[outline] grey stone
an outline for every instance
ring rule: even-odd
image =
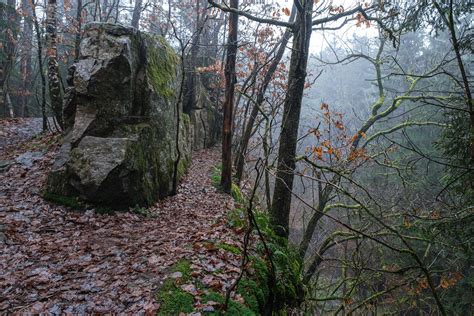
[[[163,38],[139,32],[133,28],[110,24],[93,23],[86,26],[80,48],[80,58],[69,70],[67,94],[65,101],[65,117],[69,130],[48,177],[47,191],[56,195],[78,197],[89,202],[124,209],[136,206],[149,206],[158,199],[170,194],[172,190],[173,177],[178,147],[182,157],[177,168],[179,178],[184,174],[190,162],[192,149],[199,149],[212,145],[216,139],[215,133],[218,116],[207,96],[207,91],[201,86],[195,109],[187,114],[176,108],[179,77],[179,59]],[[176,134],[179,130],[179,143],[176,145]],[[178,114],[181,118],[178,129]]]
[[[0,160],[0,172],[5,171],[7,171],[10,167],[11,165],[15,164],[15,161],[13,160]]]
[[[22,165],[26,167],[32,167],[35,161],[41,160],[42,159],[44,154],[41,152],[36,151],[34,152],[26,152],[22,154],[15,158],[15,162]]]

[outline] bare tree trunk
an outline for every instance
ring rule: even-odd
[[[108,0],[104,0],[101,12],[101,21],[103,22],[107,22],[108,18],[109,7],[109,3]]]
[[[16,0],[8,0],[6,4],[0,4],[0,23],[5,24],[6,29],[2,31],[5,41],[3,49],[0,50],[0,56],[3,58],[0,62],[0,108],[3,108],[5,116],[13,117],[13,112],[11,108],[11,104],[7,101],[9,97],[8,92],[8,81],[13,65],[15,48],[16,36],[17,33],[15,29],[17,25],[17,14],[15,8],[16,4]]]
[[[470,84],[465,68],[461,55],[460,48],[460,44],[457,38],[455,23],[453,15],[453,0],[450,0],[450,8],[448,16],[448,27],[450,34],[453,47],[458,65],[461,75],[464,88],[464,94],[466,106],[469,112],[470,120],[470,135],[471,149],[470,147],[471,155],[471,161],[474,162],[474,102],[472,98],[472,94],[470,88]]]
[[[225,101],[223,107],[223,129],[222,152],[222,164],[221,185],[224,192],[230,193],[232,184],[232,117],[234,101],[235,81],[235,69],[237,50],[238,15],[230,12],[229,24],[225,73]],[[237,9],[238,7],[238,0],[230,0],[230,7]]]
[[[249,121],[247,122],[239,149],[237,153],[236,174],[236,180],[240,183],[243,173],[245,161],[245,158],[248,146],[252,133],[253,128],[258,114],[259,109],[263,103],[266,91],[271,80],[282,58],[289,40],[291,37],[291,30],[287,29],[284,34],[277,52],[271,64],[257,93],[256,101],[253,106],[250,116]],[[293,8],[289,21],[293,21],[295,14],[295,8]]]
[[[75,20],[76,25],[75,44],[74,57],[75,61],[77,61],[79,57],[80,49],[81,34],[82,26],[82,0],[77,0],[76,22]]]
[[[48,125],[46,113],[46,78],[43,67],[42,41],[41,36],[41,32],[39,24],[36,13],[36,5],[34,0],[30,3],[32,3],[32,7],[33,21],[36,33],[36,37],[38,45],[37,53],[39,70],[40,75],[41,79],[41,109],[43,122],[42,123],[42,127],[44,133],[48,130]]]
[[[135,28],[137,29],[139,28],[139,24],[142,8],[142,0],[135,0],[135,4],[133,12],[131,25]]]
[[[48,0],[46,11],[47,18],[46,21],[47,50],[48,64],[48,76],[49,90],[52,110],[59,125],[62,129],[64,127],[63,122],[62,106],[63,102],[62,101],[59,70],[57,56],[57,31],[56,8],[56,0]]]
[[[29,90],[31,85],[32,61],[32,52],[33,30],[33,25],[31,7],[27,0],[22,0],[22,12],[24,17],[23,30],[22,52],[21,57],[20,64],[21,70],[22,88],[21,105],[20,116],[29,116],[28,106],[28,102],[31,95],[31,91]]]
[[[272,205],[270,210],[271,220],[276,233],[281,236],[287,238],[289,233],[289,220],[295,164],[295,159],[301,107],[305,82],[308,57],[308,52],[312,29],[312,22],[311,17],[313,6],[313,0],[306,0],[301,4],[302,8],[298,8],[295,24],[293,44],[288,79],[288,86],[284,104],[283,114],[278,155],[278,161]]]

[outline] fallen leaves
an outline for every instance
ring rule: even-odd
[[[213,187],[209,178],[209,172],[219,159],[219,153],[213,150],[206,150],[195,153],[192,166],[175,196],[164,199],[148,210],[148,217],[131,213],[119,213],[112,215],[99,214],[94,209],[78,212],[46,202],[41,196],[47,174],[56,152],[57,140],[55,136],[48,135],[24,141],[38,131],[38,124],[24,119],[0,125],[0,159],[14,159],[32,148],[41,147],[44,155],[36,157],[28,166],[16,163],[0,173],[0,286],[0,312],[21,313],[83,314],[88,313],[136,313],[155,314],[160,307],[156,300],[156,292],[165,278],[170,277],[168,269],[182,258],[191,261],[191,276],[210,289],[223,293],[239,273],[240,256],[219,248],[218,244],[235,245],[238,249],[240,237],[227,227],[224,214],[233,203],[230,197],[219,192]],[[181,284],[183,290],[193,295],[200,294],[195,283]],[[197,312],[213,309],[217,302],[208,302],[202,306],[196,299]],[[15,134],[11,132],[16,129],[25,131]],[[3,136],[9,137],[8,141],[3,140]],[[37,127],[24,127],[29,124]]]

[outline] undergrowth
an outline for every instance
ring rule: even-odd
[[[180,315],[180,313],[190,313],[194,311],[195,296],[183,290],[180,285],[192,282],[191,269],[191,263],[186,260],[181,260],[171,267],[171,272],[178,272],[182,275],[178,278],[168,278],[159,290],[157,294],[157,299],[160,304],[160,308],[157,315]],[[200,298],[200,302],[204,305],[211,301],[217,303],[214,310],[207,311],[205,315],[222,315],[220,308],[225,302],[224,296],[212,290],[205,289],[200,282],[193,282],[197,290],[201,292]],[[243,304],[230,300],[226,315],[256,315],[256,313]]]
[[[255,242],[249,247],[248,252],[250,263],[237,287],[237,293],[241,295],[251,310],[260,314],[264,313],[285,314],[286,308],[299,306],[304,297],[304,289],[302,279],[303,263],[296,249],[289,245],[286,239],[277,236],[271,227],[268,212],[253,208],[252,212],[255,219],[255,224],[252,232]],[[237,231],[242,232],[248,228],[248,215],[245,207],[248,203],[237,185],[233,183],[231,194],[238,207],[227,213],[227,224]],[[221,166],[216,166],[211,173],[211,179],[214,186],[219,187]],[[263,242],[258,234],[257,226],[263,237]]]

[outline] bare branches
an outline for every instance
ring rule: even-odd
[[[215,7],[225,12],[237,14],[256,22],[269,24],[273,25],[286,27],[292,29],[293,29],[294,25],[294,23],[286,22],[273,19],[264,18],[260,18],[253,15],[245,11],[240,10],[233,8],[229,6],[224,2],[223,1],[224,5],[219,4],[212,0],[208,0],[209,4],[213,7]]]

